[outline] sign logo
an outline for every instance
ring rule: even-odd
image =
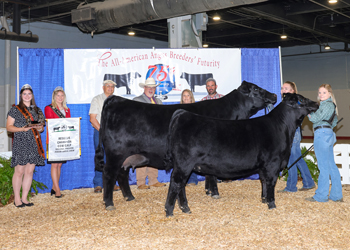
[[[76,128],[75,130],[74,125],[70,126],[68,126],[65,124],[55,127],[53,127],[53,131],[51,132],[59,132],[72,131],[76,131]]]
[[[154,78],[157,84],[161,83],[160,84],[156,89],[156,90],[155,94],[160,96],[165,95],[171,91],[172,89],[176,88],[175,78],[174,71],[175,73],[175,68],[171,68],[167,65],[159,64],[155,64],[157,65],[149,65],[148,70],[146,76],[146,80],[150,77]]]

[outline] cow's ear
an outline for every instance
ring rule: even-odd
[[[245,81],[243,81],[241,85],[240,85],[238,89],[241,93],[246,94],[248,94],[250,92],[249,89],[249,85],[248,85],[249,83]]]

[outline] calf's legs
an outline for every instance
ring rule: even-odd
[[[178,172],[174,169],[173,174],[172,172],[169,188],[166,202],[165,207],[166,217],[173,216],[173,212],[174,208],[177,198],[178,198],[179,204],[180,209],[185,213],[191,213],[189,208],[185,190],[186,183],[188,176],[189,178],[190,171],[189,173],[185,175],[181,173],[176,173]]]
[[[107,210],[115,210],[114,204],[113,201],[113,191],[116,179],[115,176],[111,176],[111,172],[110,174],[105,174],[105,170],[103,173],[103,199],[105,203],[105,206]]]
[[[268,208],[271,209],[276,208],[275,201],[275,187],[277,179],[277,173],[276,175],[272,177],[267,179],[266,182],[267,200]]]
[[[125,169],[119,169],[119,174],[118,172],[117,177],[118,183],[120,187],[124,197],[126,201],[131,201],[135,199],[131,191],[129,183],[129,169],[123,170]]]
[[[217,183],[217,178],[216,176],[206,175],[205,178],[205,190],[207,195],[210,196],[215,199],[219,199],[220,197],[218,190]]]

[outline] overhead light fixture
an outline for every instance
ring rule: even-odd
[[[131,29],[128,33],[129,36],[134,36],[135,34],[136,33],[132,30]]]
[[[283,31],[280,37],[282,39],[287,39],[287,35],[284,31],[284,25],[283,27]]]
[[[332,49],[331,48],[328,43],[327,43],[324,48],[326,50]]]
[[[216,13],[212,18],[213,20],[217,21],[221,19],[221,17]]]
[[[206,48],[210,45],[206,44],[202,44],[204,45],[201,47]]]
[[[337,3],[339,1],[337,0],[328,0],[329,3]]]

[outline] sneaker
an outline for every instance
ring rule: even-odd
[[[151,188],[147,185],[144,184],[139,186],[138,185],[138,189],[147,189]]]
[[[344,202],[343,199],[343,198],[340,199],[333,202]]]
[[[277,193],[285,193],[290,192],[284,189],[282,190],[278,190]]]
[[[297,190],[300,191],[307,191],[315,188],[317,186],[314,186],[310,188],[305,188],[303,187]]]
[[[113,191],[120,191],[121,190],[119,186],[115,185]]]
[[[305,198],[306,201],[315,202],[317,201],[312,197],[307,197],[309,198]]]
[[[98,186],[94,188],[94,193],[102,193],[102,187],[100,186]]]
[[[161,187],[166,186],[166,184],[158,182],[152,185],[149,186],[153,187]]]

